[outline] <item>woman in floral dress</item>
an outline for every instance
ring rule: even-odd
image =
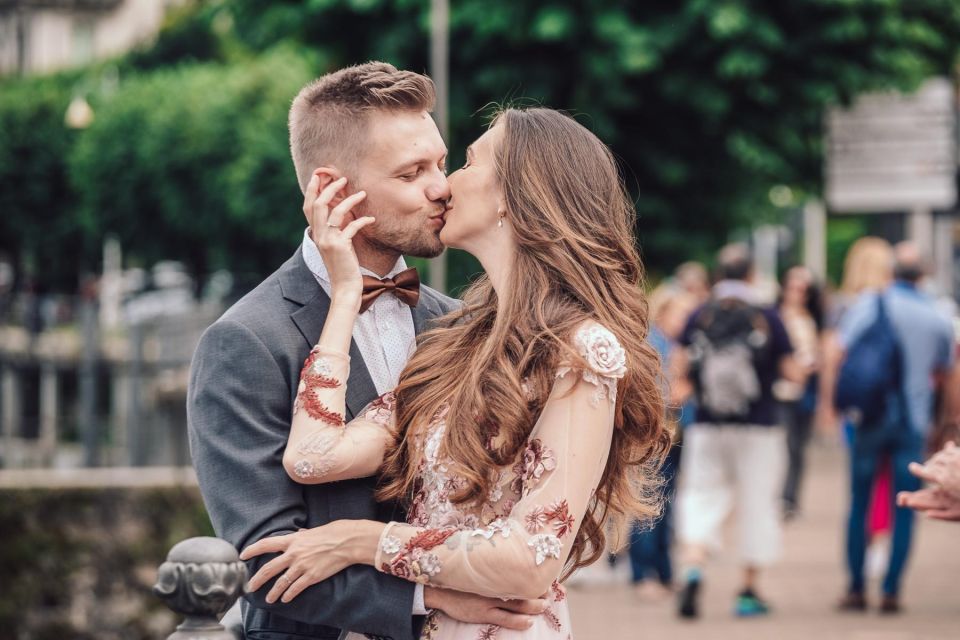
[[[343,520],[293,534],[263,539],[244,550],[242,558],[281,551],[251,579],[251,590],[273,581],[267,600],[291,600],[304,589],[354,564],[368,564],[382,572],[430,586],[504,598],[545,599],[548,605],[525,632],[459,622],[436,611],[428,617],[420,637],[437,639],[571,638],[571,623],[560,580],[603,553],[605,523],[612,518],[649,519],[658,513],[656,468],[672,440],[664,424],[657,358],[646,342],[646,306],[641,290],[642,270],[633,239],[634,213],[609,150],[584,127],[557,111],[538,109],[504,111],[467,152],[467,164],[450,177],[451,196],[440,237],[446,245],[467,250],[479,259],[487,274],[466,293],[464,306],[422,337],[395,391],[378,398],[356,419],[344,424],[351,334],[364,294],[351,239],[374,219],[349,214],[364,192],[340,199],[338,182],[320,192],[315,181],[307,190],[307,205],[313,209],[311,231],[330,273],[333,295],[323,334],[304,365],[283,463],[291,478],[300,483],[321,483],[380,474],[379,498],[400,501],[407,509],[407,522]]]

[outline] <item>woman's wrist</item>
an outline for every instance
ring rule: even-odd
[[[353,564],[363,564],[373,566],[381,536],[386,526],[383,522],[367,520],[351,521],[348,531],[346,542],[348,552]]]
[[[362,292],[355,293],[351,292],[342,292],[334,291],[331,297],[331,310],[337,310],[354,313],[358,313],[362,300]]]

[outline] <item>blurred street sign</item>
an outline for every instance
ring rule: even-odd
[[[832,212],[862,213],[904,210],[952,208],[957,200],[956,177],[957,166],[956,109],[953,86],[947,78],[936,78],[925,82],[915,94],[905,95],[893,92],[862,95],[849,109],[832,108],[826,115],[826,202]]]

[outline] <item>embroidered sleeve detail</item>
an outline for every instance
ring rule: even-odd
[[[422,529],[404,544],[397,538],[389,534],[390,526],[385,529],[379,545],[379,567],[382,572],[404,579],[423,584],[428,584],[431,578],[439,574],[442,569],[442,563],[439,556],[430,552],[458,532],[455,528],[439,529]]]
[[[522,496],[528,495],[541,481],[546,473],[555,470],[557,466],[556,458],[552,449],[544,445],[540,439],[532,439],[528,444],[520,460],[514,465],[513,470],[516,475],[511,484],[511,489],[516,493]]]
[[[373,422],[382,426],[388,426],[391,422],[394,413],[396,408],[396,397],[393,391],[382,395],[369,404],[361,413],[361,417],[366,420]]]
[[[501,628],[500,626],[496,625],[487,625],[481,629],[476,637],[476,640],[496,640],[497,637]]]
[[[345,423],[343,413],[330,408],[321,398],[319,392],[323,390],[337,389],[342,386],[342,382],[337,378],[334,371],[335,365],[331,360],[336,355],[322,351],[318,347],[314,347],[305,361],[301,372],[300,385],[294,406],[294,415],[303,410],[312,418],[333,426],[341,426]]]
[[[392,419],[390,398],[384,397],[370,405],[367,418],[360,416],[345,425],[347,383],[349,379],[350,359],[348,354],[318,347],[311,350],[302,368],[294,405],[287,445],[283,455],[283,466],[290,478],[299,483],[318,484],[374,475],[382,463],[385,452],[394,442],[391,430],[379,422],[380,418]]]
[[[592,322],[580,328],[574,336],[574,344],[580,354],[586,361],[589,368],[581,372],[583,379],[597,387],[592,399],[594,407],[606,398],[612,403],[616,403],[617,383],[626,373],[626,353],[613,333],[601,325]],[[561,378],[571,371],[571,367],[566,366],[558,369],[556,376]]]
[[[453,505],[452,500],[460,475],[441,447],[446,426],[443,422],[421,434],[423,445],[417,464],[419,485],[408,513],[411,523],[389,523],[379,539],[373,564],[378,570],[407,580],[491,597],[531,599],[550,593],[549,599],[560,598],[551,587],[569,563],[579,525],[595,499],[595,491],[605,472],[614,435],[615,405],[609,402],[593,403],[592,397],[599,386],[586,381],[584,374],[600,375],[582,361],[576,375],[557,385],[544,402],[527,442],[509,466],[489,470],[492,491],[474,502]],[[539,623],[543,630],[567,624],[563,614]],[[619,375],[618,367],[611,372]]]
[[[534,551],[537,566],[542,565],[547,558],[552,558],[559,559],[561,554],[562,544],[557,536],[550,534],[538,534],[531,537],[528,542],[528,546]]]

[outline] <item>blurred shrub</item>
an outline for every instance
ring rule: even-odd
[[[9,489],[0,491],[0,570],[5,586],[0,603],[0,637],[45,640],[66,638],[99,640],[166,637],[178,621],[151,592],[157,568],[175,542],[197,535],[213,535],[199,492],[194,487],[155,489]]]
[[[0,89],[0,253],[6,253],[19,263],[44,271],[45,280],[41,285],[73,291],[77,285],[76,270],[83,248],[83,238],[79,237],[75,197],[69,187],[65,160],[78,134],[64,125],[64,117],[72,96],[71,89],[75,79],[72,75],[61,75],[4,84]]]
[[[213,63],[176,66],[126,80],[117,93],[99,106],[95,123],[81,134],[69,157],[70,179],[78,197],[80,226],[89,237],[101,237],[108,232],[116,234],[125,248],[149,263],[162,259],[182,259],[198,275],[220,267],[231,267],[239,271],[268,272],[292,252],[290,241],[304,225],[297,213],[302,198],[294,178],[287,144],[286,117],[290,99],[314,74],[308,57],[280,47],[251,60],[225,65]]]

